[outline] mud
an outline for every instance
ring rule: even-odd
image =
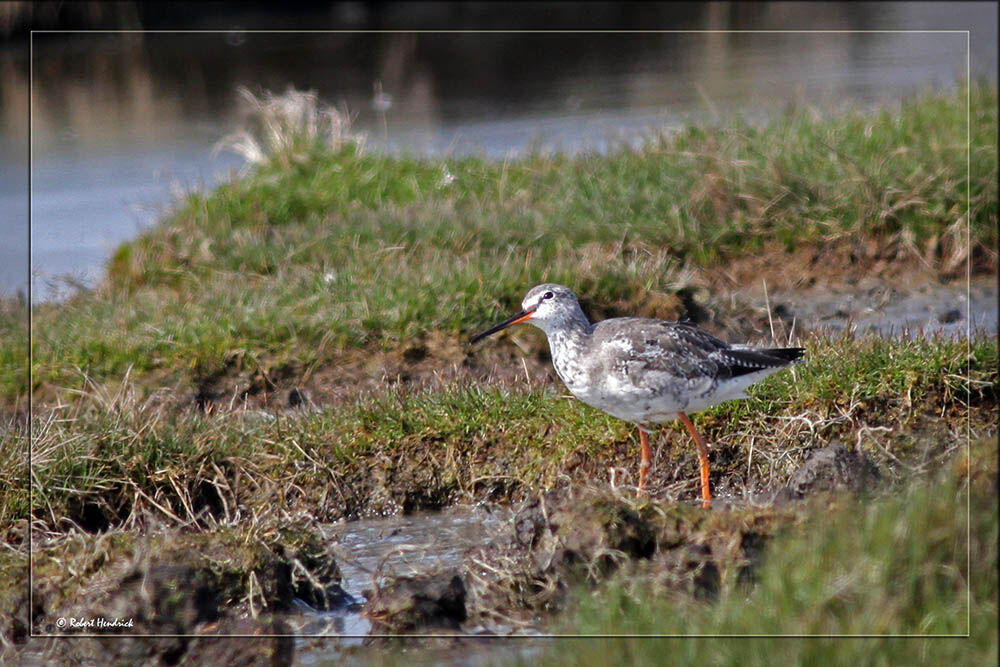
[[[966,284],[957,283],[949,285],[930,284],[914,287],[892,286],[865,280],[850,290],[823,288],[796,291],[776,290],[765,297],[762,289],[746,292],[741,298],[761,301],[766,298],[773,307],[772,321],[778,321],[776,334],[788,334],[792,328],[833,335],[850,328],[856,335],[874,335],[886,338],[941,335],[945,337],[996,336],[998,328],[998,295],[996,279],[977,278]]]
[[[186,534],[179,532],[144,541],[131,535],[107,533],[95,548],[94,536],[40,551],[36,573],[35,608],[29,610],[26,596],[2,619],[4,636],[12,639],[21,664],[112,662],[155,664],[271,664],[340,662],[366,663],[383,650],[401,645],[372,635],[408,636],[406,644],[447,660],[475,653],[487,662],[501,654],[513,660],[527,660],[538,645],[526,643],[514,651],[496,644],[469,645],[471,639],[505,635],[532,636],[548,632],[580,587],[595,588],[614,582],[660,593],[685,595],[711,602],[727,581],[751,587],[769,539],[827,502],[837,502],[842,494],[873,494],[884,488],[881,472],[865,454],[836,442],[814,452],[789,476],[787,486],[769,502],[750,505],[719,501],[710,508],[648,496],[636,498],[632,489],[567,482],[509,508],[483,506],[275,531],[262,530],[256,537],[231,532]],[[25,638],[27,621],[17,624],[15,618],[31,619],[36,631],[63,636],[80,632],[56,627],[59,618],[129,618],[131,627],[106,634],[174,634],[182,636],[155,639],[99,636],[67,641]],[[209,640],[210,635],[230,634],[273,635],[256,640]]]
[[[823,492],[846,490],[864,493],[868,493],[878,487],[882,477],[874,463],[862,451],[850,450],[839,441],[835,441],[828,446],[811,452],[806,460],[791,476],[786,486],[779,491],[776,498],[779,502],[802,499]]]
[[[467,554],[464,569],[469,589],[469,624],[500,634],[541,625],[565,607],[568,594],[578,584],[596,585],[619,573],[648,580],[659,590],[683,591],[697,597],[712,597],[718,590],[721,571],[747,561],[743,544],[753,542],[759,534],[771,534],[780,523],[781,513],[770,510],[742,510],[717,516],[695,507],[627,498],[605,490],[566,487],[543,494],[524,506],[499,538]]]
[[[425,633],[443,629],[457,631],[467,619],[465,583],[457,571],[443,571],[434,573],[400,577],[373,592],[364,606],[364,613],[372,622],[374,633],[403,633],[416,632]]]
[[[370,633],[422,633],[456,632],[472,635],[531,634],[544,631],[549,621],[565,607],[569,591],[580,585],[596,586],[619,576],[663,591],[671,591],[709,600],[718,594],[723,578],[750,583],[768,538],[792,523],[808,502],[821,502],[844,493],[871,495],[883,488],[879,470],[865,454],[835,443],[812,454],[791,476],[788,485],[764,504],[738,506],[720,500],[708,511],[695,504],[680,504],[601,487],[569,483],[520,503],[508,518],[496,523],[497,512],[486,514],[480,509],[460,514],[423,515],[418,530],[403,533],[388,526],[380,547],[385,554],[418,551],[424,557],[423,566],[410,560],[406,569],[398,563],[391,570],[406,574],[372,573],[376,586],[364,592],[363,615],[371,621]],[[434,532],[474,515],[493,518],[493,527],[478,531],[484,542],[467,547],[457,559],[452,541],[448,559],[432,547]],[[338,548],[350,547],[350,523],[343,526]],[[466,546],[475,541],[475,531],[465,531]]]
[[[31,609],[26,595],[4,604],[3,635],[24,645],[19,657],[24,664],[87,663],[154,664],[203,663],[287,664],[293,652],[292,629],[282,617],[294,608],[294,600],[307,600],[321,609],[333,609],[350,599],[342,589],[335,559],[317,535],[304,529],[264,535],[223,528],[215,533],[186,533],[170,530],[147,540],[128,533],[106,533],[98,537],[77,534],[36,546]],[[212,641],[198,638],[224,634],[285,635],[248,643],[237,640]],[[25,630],[29,622],[35,633],[49,638],[27,641]],[[134,635],[174,635],[156,639],[141,638]]]

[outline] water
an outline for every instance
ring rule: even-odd
[[[426,512],[337,523],[325,528],[342,574],[341,587],[360,602],[365,599],[365,591],[375,588],[375,578],[425,573],[441,569],[458,568],[466,551],[491,539],[511,514],[508,508],[477,506],[455,506],[439,512]],[[296,648],[297,662],[304,665],[322,664],[332,659],[364,661],[366,653],[361,644],[372,629],[369,621],[356,610],[348,609],[327,612],[305,611],[291,621],[298,636]],[[463,654],[463,664],[469,664],[467,655]]]
[[[953,90],[966,71],[966,34],[921,33],[495,34],[265,34],[232,32],[208,34],[145,34],[34,35],[32,298],[58,298],[63,274],[82,284],[94,284],[115,247],[154,221],[180,191],[214,186],[241,163],[233,154],[212,154],[212,145],[239,124],[236,86],[282,91],[288,86],[316,90],[324,102],[347,109],[371,146],[426,155],[480,152],[497,158],[527,150],[602,150],[615,142],[637,142],[652,131],[691,121],[721,121],[733,114],[761,120],[793,104],[809,104],[826,114],[844,106],[884,105],[925,90]],[[984,4],[893,3],[865,5],[759,3],[752,9],[724,4],[687,7],[678,20],[685,28],[748,29],[813,25],[841,29],[977,27],[972,46],[973,75],[996,75],[996,5]],[[0,294],[25,288],[24,178],[23,106],[26,102],[26,65],[6,51],[0,55],[4,131],[0,138],[0,232],[6,241],[0,251]],[[646,28],[643,18],[603,7],[607,28]]]
[[[964,286],[930,284],[904,290],[881,285],[847,291],[838,291],[822,288],[805,291],[779,291],[769,296],[770,304],[782,309],[783,318],[797,320],[799,327],[834,334],[849,327],[858,335],[872,334],[885,337],[941,336],[947,338],[962,338],[979,335],[996,336],[998,329],[998,297],[997,284],[994,278],[979,278]]]

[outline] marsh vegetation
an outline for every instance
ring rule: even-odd
[[[157,226],[115,252],[101,286],[33,309],[30,366],[24,304],[7,303],[0,314],[3,422],[0,491],[4,582],[17,581],[28,569],[28,523],[33,530],[33,605],[10,583],[0,589],[4,650],[38,658],[106,645],[24,639],[85,607],[134,615],[148,632],[265,632],[285,628],[297,598],[320,610],[362,604],[341,592],[338,566],[318,536],[329,522],[471,504],[509,504],[514,517],[452,570],[385,579],[368,596],[363,611],[388,632],[445,631],[679,634],[966,634],[967,643],[908,645],[921,659],[992,663],[997,658],[996,487],[997,344],[995,334],[958,338],[913,332],[891,339],[844,330],[835,335],[749,300],[739,288],[764,282],[774,290],[878,282],[902,289],[988,276],[997,272],[996,87],[975,84],[969,90],[972,145],[966,146],[966,95],[917,97],[896,108],[826,117],[802,107],[762,125],[694,126],[601,154],[524,156],[513,159],[393,157],[369,151],[344,122],[308,96],[260,101],[257,127],[231,141],[255,163],[246,174],[209,192],[191,193]],[[572,285],[592,319],[628,314],[690,319],[725,339],[805,345],[809,362],[760,383],[749,400],[722,404],[695,417],[711,445],[713,485],[721,499],[710,511],[697,507],[697,460],[679,428],[664,427],[657,438],[648,498],[634,498],[637,443],[630,427],[564,396],[537,331],[510,331],[488,348],[469,348],[467,337],[516,307],[526,287],[546,280]],[[837,650],[837,663],[890,652],[892,641],[875,637],[855,646],[775,644],[792,662],[811,664]],[[203,656],[198,641],[134,642],[120,645],[122,659]],[[626,642],[617,646],[634,662],[669,647],[697,660],[708,648],[698,640],[678,646]],[[158,581],[152,600],[121,596],[139,577]],[[177,580],[197,581],[198,600],[177,598]],[[718,664],[738,664],[746,655],[733,649]],[[276,638],[266,649],[277,655],[292,649]],[[436,607],[411,601],[436,590]],[[608,661],[597,652],[579,660]]]

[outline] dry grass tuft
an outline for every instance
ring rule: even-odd
[[[317,94],[313,91],[300,91],[290,87],[281,95],[266,90],[259,97],[246,87],[239,87],[238,93],[243,103],[247,126],[221,139],[215,146],[215,151],[229,150],[239,155],[250,165],[276,164],[290,166],[308,161],[317,150],[340,151],[344,146],[362,147],[364,140],[363,135],[350,132],[350,116],[331,107],[320,105]]]

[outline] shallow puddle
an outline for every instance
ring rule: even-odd
[[[360,603],[365,600],[365,591],[373,589],[376,579],[386,576],[410,575],[459,566],[466,551],[491,539],[503,523],[510,518],[510,509],[496,506],[456,506],[442,511],[340,522],[322,527],[335,552],[342,576],[341,586]],[[340,610],[321,612],[300,604],[301,614],[290,620],[298,637],[296,647],[297,664],[318,665],[334,661],[365,664],[375,657],[369,654],[380,649],[363,647],[364,640],[371,631],[371,624],[361,613],[359,604]],[[469,642],[462,641],[463,648],[434,653],[434,661],[450,664],[462,656],[461,664],[471,664],[466,650],[472,650],[484,665],[504,656],[511,659],[527,650],[537,650],[523,642],[506,642],[469,636]],[[464,645],[474,641],[475,647]]]
[[[884,337],[926,336],[938,335],[962,338],[970,334],[974,336],[995,336],[998,330],[998,294],[996,281],[992,278],[979,278],[966,285],[924,285],[908,289],[881,285],[844,291],[817,288],[801,291],[774,291],[768,297],[774,318],[775,334],[781,336],[780,326],[786,334],[794,320],[796,330],[806,329],[834,334],[852,326],[857,334],[874,334]],[[762,302],[755,295],[754,302]]]

